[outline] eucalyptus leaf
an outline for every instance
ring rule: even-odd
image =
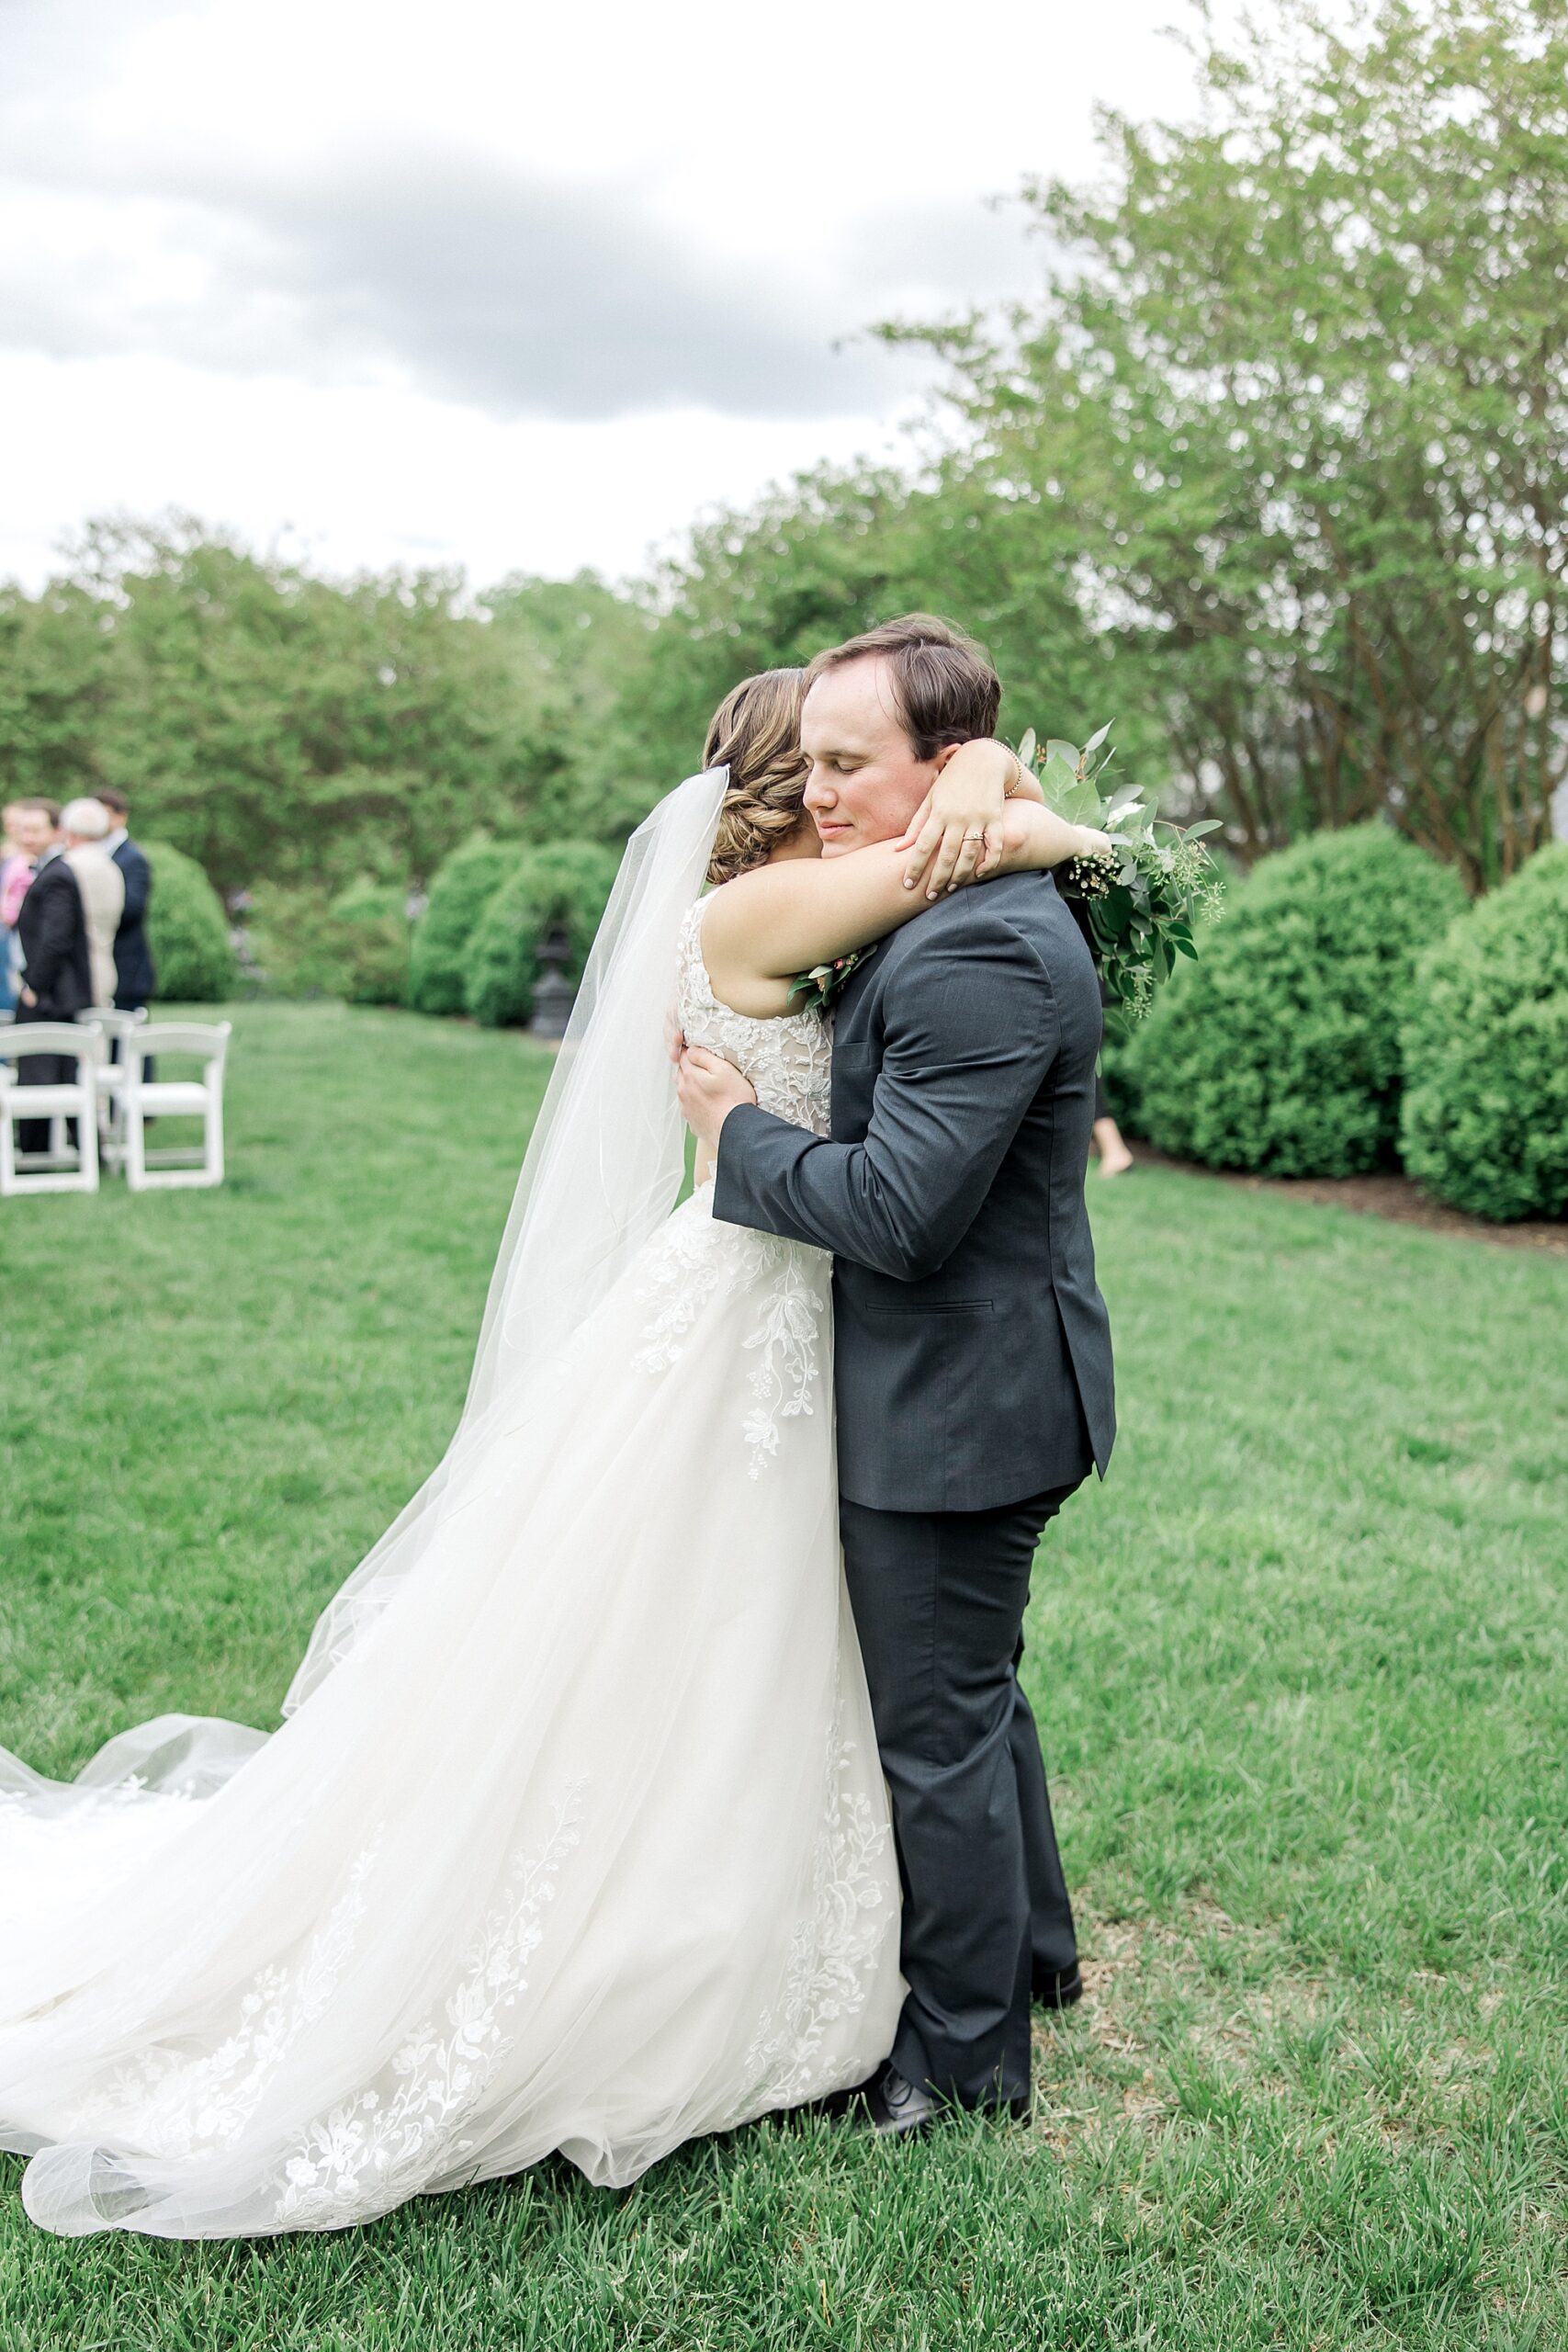
[[[1096,827],[1111,836],[1111,858],[1068,862],[1057,870],[1057,886],[1073,903],[1100,978],[1109,1011],[1117,1012],[1108,1034],[1124,1035],[1146,1013],[1155,984],[1169,978],[1178,956],[1198,958],[1192,917],[1219,893],[1218,875],[1208,851],[1187,851],[1187,843],[1217,828],[1213,819],[1189,830],[1156,818],[1156,790],[1148,785],[1119,786],[1113,800],[1107,797],[1101,779],[1111,751],[1094,767],[1094,754],[1105,742],[1109,728],[1097,730],[1082,754],[1066,739],[1051,739],[1040,755],[1032,729],[1024,741],[1034,753],[1044,803],[1068,822]]]
[[[1099,796],[1089,779],[1074,779],[1070,786],[1062,793],[1059,801],[1059,812],[1071,823],[1098,827],[1101,807]]]
[[[1066,805],[1068,796],[1079,794],[1084,788],[1075,768],[1059,757],[1053,746],[1040,772],[1039,780],[1047,805],[1075,822],[1093,821],[1075,811],[1069,811]],[[1095,808],[1099,808],[1099,798],[1095,795]]]
[[[1025,732],[1018,746],[1016,756],[1024,766],[1032,765],[1035,760],[1037,741],[1034,729],[1029,728]]]

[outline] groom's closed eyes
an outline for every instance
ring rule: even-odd
[[[801,713],[801,746],[809,765],[804,803],[816,826],[825,855],[900,837],[927,797],[942,760],[919,760],[902,719],[886,657],[875,653],[823,673],[808,688]]]

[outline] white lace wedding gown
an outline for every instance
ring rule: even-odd
[[[71,2234],[116,2226],[175,2238],[339,2227],[378,2216],[412,2196],[511,2173],[560,2149],[599,2184],[625,2184],[681,2142],[866,2078],[890,2047],[899,2003],[897,1871],[860,1658],[841,1583],[832,1442],[829,1261],[820,1253],[713,1221],[707,1186],[673,1214],[550,1368],[500,1408],[434,1546],[348,1657],[272,1736],[234,1729],[228,1776],[210,1792],[169,1792],[123,1767],[180,1747],[186,1718],[127,1737],[65,1789],[0,1756],[0,2143],[31,2154],[23,2198],[38,2223]],[[755,1023],[716,1005],[702,965],[694,908],[681,933],[681,1011],[689,1035],[742,1066],[766,1108],[824,1131],[830,1048],[818,1013]]]

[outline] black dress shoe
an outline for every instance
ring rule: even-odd
[[[1032,1979],[1032,1999],[1034,2004],[1049,2008],[1066,2009],[1082,1999],[1085,1988],[1078,1963],[1075,1962],[1069,1969],[1059,1971],[1035,1970]]]
[[[941,2112],[938,2102],[930,2091],[911,2084],[888,2061],[858,2095],[872,2130],[879,2136],[907,2137],[926,2130]]]

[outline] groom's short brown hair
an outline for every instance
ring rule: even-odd
[[[823,673],[866,657],[883,657],[888,662],[896,710],[919,761],[930,761],[946,745],[989,736],[995,732],[1001,691],[1000,681],[982,649],[956,627],[931,615],[917,613],[897,617],[817,656],[807,670],[807,690]]]

